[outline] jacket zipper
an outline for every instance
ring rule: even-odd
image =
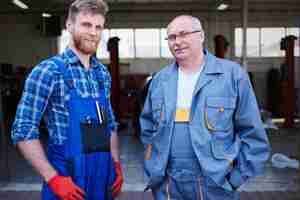
[[[170,177],[168,177],[167,180],[166,186],[167,200],[170,200],[170,193],[169,189],[171,188],[169,187],[170,181]]]
[[[203,197],[203,193],[201,185],[200,178],[198,178],[198,183],[199,191],[200,199],[198,200],[204,200]]]

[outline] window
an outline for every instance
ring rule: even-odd
[[[109,38],[109,31],[108,29],[104,29],[101,36],[101,40],[98,48],[96,54],[97,58],[109,58],[109,52],[107,46]]]
[[[69,43],[71,36],[69,32],[67,30],[64,29],[63,28],[62,33],[58,40],[59,44],[58,42],[58,52],[61,54],[65,49]]]
[[[235,56],[240,57],[242,56],[242,46],[243,40],[242,29],[240,28],[235,28]]]
[[[168,41],[164,39],[167,37],[167,33],[166,29],[160,29],[160,38],[161,42],[160,40],[161,47],[160,52],[161,50],[161,57],[169,58],[173,56],[172,55],[169,49],[168,42]]]
[[[284,52],[280,50],[280,42],[282,38],[288,35],[294,35],[299,37],[299,28],[293,28],[275,27],[271,28],[265,27],[267,28],[247,28],[247,57],[280,57],[284,56]],[[242,42],[243,37],[241,28],[235,28],[235,56],[240,57],[242,53]],[[299,56],[299,39],[295,43],[295,56]]]
[[[169,49],[167,40],[165,40],[167,34],[165,28],[155,28],[151,29],[145,28],[134,29],[131,28],[127,29],[104,29],[101,36],[101,40],[97,49],[96,56],[101,59],[109,59],[109,52],[107,46],[109,38],[113,37],[117,37],[120,39],[119,44],[119,54],[120,58],[172,58],[172,55]],[[70,40],[71,36],[66,30],[62,30],[62,34],[58,41],[58,49],[61,54],[64,51]]]
[[[262,28],[261,31],[261,56],[266,57],[278,57],[283,56],[283,51],[280,50],[280,42],[283,37],[285,37],[285,29],[283,28]]]
[[[247,56],[250,57],[258,57],[259,55],[259,28],[248,28],[247,31]],[[235,55],[241,58],[242,52],[243,36],[242,29],[243,28],[236,28],[235,31]]]
[[[135,57],[134,52],[134,36],[133,29],[111,29],[110,32],[110,37],[118,36],[116,37],[120,38],[119,45],[119,56],[122,58],[133,58]]]
[[[135,35],[136,57],[140,57],[142,58],[149,57],[160,57],[160,51],[159,38],[160,36],[159,29],[135,29]]]
[[[258,57],[259,55],[259,29],[257,28],[250,28],[248,29],[247,30],[247,39],[248,43],[247,50],[247,55],[250,57]]]

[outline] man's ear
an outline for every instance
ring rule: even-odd
[[[201,35],[201,43],[203,43],[205,39],[205,34],[202,30]]]
[[[72,31],[72,25],[73,25],[70,19],[67,19],[66,22],[65,26],[66,26],[67,31],[70,32]]]
[[[201,34],[201,38],[199,39],[201,39],[201,43],[203,43],[205,39],[205,34],[202,30]]]

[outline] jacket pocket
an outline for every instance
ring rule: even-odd
[[[213,155],[215,158],[216,159],[224,159],[230,162],[231,165],[233,161],[237,156],[237,155],[240,150],[240,140],[238,139],[234,139],[232,135],[231,135],[226,138],[219,138],[213,137],[211,141],[211,147]]]
[[[211,132],[225,132],[233,128],[233,116],[235,105],[235,98],[225,97],[207,97],[205,107],[204,115],[205,125],[207,129]]]

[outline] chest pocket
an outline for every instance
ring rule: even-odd
[[[224,132],[229,130],[233,128],[233,114],[235,106],[235,98],[225,97],[207,97],[205,107],[204,117],[205,121],[206,128],[211,132]]]

